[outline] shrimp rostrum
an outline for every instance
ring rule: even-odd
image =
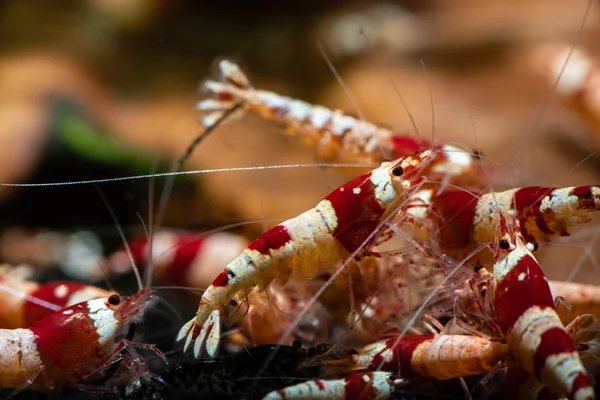
[[[425,150],[391,162],[384,162],[380,167],[354,179],[336,189],[310,210],[267,231],[249,246],[218,275],[202,296],[196,317],[184,325],[178,334],[178,340],[186,338],[184,350],[194,341],[194,356],[199,357],[204,343],[209,356],[214,357],[219,347],[221,316],[222,310],[235,295],[245,297],[256,287],[262,291],[275,280],[284,283],[291,278],[298,279],[314,277],[318,273],[340,267],[338,263],[351,257],[359,258],[370,255],[370,250],[381,237],[382,228],[389,219],[396,217],[398,210],[423,183],[422,171],[435,156],[435,152]]]
[[[140,344],[124,339],[115,344],[115,338],[124,325],[139,314],[152,295],[148,289],[144,289],[129,297],[121,297],[115,294],[107,298],[102,298],[76,304],[50,314],[28,329],[8,329],[0,330],[0,388],[10,388],[21,389],[26,387],[37,390],[56,389],[66,385],[99,392],[117,392],[117,387],[90,387],[79,382],[120,360],[124,360],[132,376],[134,383],[148,372],[144,362],[134,349],[138,347],[148,348],[164,358],[161,352],[152,345]]]

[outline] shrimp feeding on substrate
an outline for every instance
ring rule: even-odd
[[[221,272],[202,296],[196,318],[185,324],[180,331],[177,339],[181,340],[186,336],[185,349],[195,340],[194,355],[198,357],[205,342],[208,354],[214,357],[218,349],[220,338],[221,311],[235,295],[245,296],[256,287],[263,291],[274,279],[284,284],[289,278],[299,279],[308,278],[331,269],[350,256],[361,258],[370,254],[370,248],[377,243],[377,233],[388,220],[396,216],[398,210],[426,179],[419,175],[437,153],[426,150],[392,162],[385,162],[378,168],[343,185],[331,193],[314,208],[269,230],[257,239]]]
[[[216,98],[204,100],[198,103],[198,109],[206,114],[202,119],[202,124],[209,129],[221,121],[228,111],[240,106],[259,115],[264,119],[280,123],[285,126],[285,131],[293,135],[299,135],[303,142],[316,149],[319,157],[325,161],[336,162],[353,162],[369,164],[381,163],[387,156],[392,159],[404,157],[423,149],[430,148],[437,153],[436,159],[431,161],[423,173],[429,180],[447,182],[479,190],[487,185],[483,182],[482,164],[479,156],[451,145],[434,144],[427,140],[419,139],[409,135],[397,135],[390,130],[350,116],[339,110],[332,110],[319,105],[313,105],[272,92],[255,89],[251,86],[248,79],[237,65],[227,60],[222,60],[218,63],[223,82],[206,81],[203,87]]]
[[[60,388],[65,385],[101,392],[116,392],[118,388],[90,387],[79,382],[117,361],[124,360],[132,376],[134,384],[143,376],[149,373],[142,358],[137,353],[136,348],[147,348],[166,360],[160,351],[152,345],[136,343],[125,339],[115,343],[115,337],[124,325],[140,314],[152,296],[150,289],[144,289],[129,297],[121,297],[115,294],[107,298],[96,299],[70,306],[46,316],[28,329],[0,329],[0,387],[21,389],[25,387],[40,390]]]
[[[498,325],[505,337],[511,352],[523,369],[543,383],[556,395],[576,399],[594,399],[594,393],[591,379],[586,371],[576,350],[573,341],[565,329],[554,307],[554,300],[543,271],[531,252],[538,247],[534,242],[526,244],[519,227],[519,223],[516,219],[513,226],[509,226],[504,216],[500,214],[501,222],[501,237],[497,244],[493,274],[496,281],[494,301]]]

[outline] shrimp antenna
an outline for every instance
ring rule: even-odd
[[[105,195],[98,185],[94,183],[94,186],[111,217],[116,228],[123,243],[128,257],[131,263],[134,274],[138,285],[141,291],[143,287],[143,283],[137,266],[134,259],[130,248],[127,242],[126,237],[123,230],[113,209],[110,205]]]
[[[417,137],[421,136],[417,125],[415,120],[406,103],[403,96],[391,74],[389,70],[383,63],[381,59],[379,54],[368,38],[366,34],[363,29],[359,29],[359,34],[363,37],[367,44],[369,48],[379,63],[380,67],[384,68],[386,74],[388,78],[399,98],[411,122],[413,128]]]

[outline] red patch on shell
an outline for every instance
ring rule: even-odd
[[[462,248],[470,244],[473,233],[473,223],[475,216],[478,199],[475,195],[464,191],[444,191],[433,198],[432,202],[432,206],[442,219],[442,223],[440,229],[440,239],[442,247],[447,248]]]
[[[572,194],[576,196],[578,199],[577,205],[577,209],[593,211],[596,210],[597,203],[592,191],[592,186],[580,186],[582,187],[577,187],[572,190]]]
[[[222,101],[229,101],[233,100],[233,96],[231,93],[227,92],[220,92],[217,94],[217,98]],[[236,85],[236,86],[240,87],[237,85]]]
[[[537,261],[529,255],[525,255],[518,262],[503,278],[497,285],[494,302],[497,316],[497,323],[503,332],[512,327],[519,317],[528,309],[533,306],[537,306],[554,308],[553,298],[548,283],[542,270]],[[520,274],[524,274],[523,279],[519,280]]]
[[[131,240],[127,242],[129,248],[132,256],[137,266],[141,268],[145,267],[146,261],[148,254],[148,241],[146,237],[141,237],[141,236]],[[122,249],[121,251],[127,254],[126,250]]]
[[[202,250],[202,248],[205,242],[205,238],[199,238],[186,235],[185,236],[179,237],[175,249],[166,251],[175,251],[172,263],[164,272],[164,279],[170,283],[178,285],[187,285],[186,278],[193,261]]]
[[[282,225],[279,225],[269,230],[262,235],[249,246],[248,249],[257,251],[265,255],[269,255],[273,251],[277,250],[282,247],[286,244],[292,240],[286,228]]]
[[[105,349],[100,348],[98,341],[99,337],[93,322],[89,316],[87,301],[63,309],[46,316],[30,328],[35,336],[36,344],[44,362],[50,361],[59,369],[61,374],[67,375],[74,372],[82,372],[95,365],[102,356]]]
[[[332,192],[325,199],[331,203],[337,218],[337,226],[333,233],[333,235],[344,248],[350,253],[356,251],[374,231],[379,224],[386,210],[382,204],[376,199],[375,192],[375,186],[371,180],[371,173],[369,172],[348,182]],[[358,194],[354,192],[354,189],[361,189]]]
[[[345,388],[345,400],[375,399],[377,395],[377,392],[373,386],[372,378],[367,382],[363,377],[364,375],[370,373],[359,373],[351,375],[343,379],[346,383]]]
[[[548,216],[553,217],[555,213],[541,213],[539,209],[542,200],[553,192],[556,188],[527,187],[515,191],[514,196],[514,205],[522,230],[523,236],[527,242],[536,240],[532,232],[527,231],[528,225],[525,221],[533,220],[540,231],[545,234],[550,235],[557,233],[549,227],[545,218]]]
[[[433,335],[429,334],[417,335],[404,336],[399,340],[396,338],[386,340],[386,349],[393,349],[393,356],[389,362],[385,362],[381,353],[376,354],[368,367],[371,370],[381,370],[390,372],[401,375],[404,378],[409,379],[421,377],[412,367],[411,363],[414,350],[419,344],[433,339]]]
[[[211,285],[217,287],[225,287],[228,285],[229,281],[229,276],[231,272],[228,268],[226,268],[214,279]]]
[[[576,398],[575,395],[576,394],[578,390],[587,388],[592,387],[592,382],[589,376],[581,372],[580,372],[573,382],[572,387],[572,391],[570,394],[569,398]],[[590,400],[594,397],[589,397]]]
[[[541,336],[541,340],[535,352],[534,359],[534,372],[537,378],[541,381],[541,374],[548,357],[566,352],[574,352],[575,348],[572,339],[567,334],[565,330],[558,327],[557,327],[546,330]]]
[[[71,296],[78,291],[86,288],[86,285],[72,282],[64,282],[59,281],[41,285],[35,290],[28,294],[34,298],[42,300],[63,308],[67,305]],[[24,302],[23,315],[23,321],[27,327],[32,326],[43,318],[53,313],[54,311],[41,304],[29,301]],[[65,289],[60,291],[59,295],[64,291],[64,296],[57,296],[57,288],[64,285]]]
[[[392,136],[393,156],[394,160],[395,159],[411,155],[419,150],[430,148],[431,144],[428,140],[420,139],[408,136]]]

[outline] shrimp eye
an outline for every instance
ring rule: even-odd
[[[504,240],[500,240],[499,245],[502,250],[508,250],[510,247],[510,243],[506,240],[502,239]]]
[[[392,174],[397,177],[402,176],[403,172],[404,172],[402,167],[401,166],[397,166],[392,169]]]
[[[539,246],[537,242],[532,242],[533,249],[532,251],[534,252],[538,250]]]
[[[479,263],[478,262],[474,269],[474,272],[479,272],[482,268],[483,270],[483,266]]]
[[[108,303],[112,305],[116,305],[120,304],[121,300],[119,295],[113,294],[108,299]]]

